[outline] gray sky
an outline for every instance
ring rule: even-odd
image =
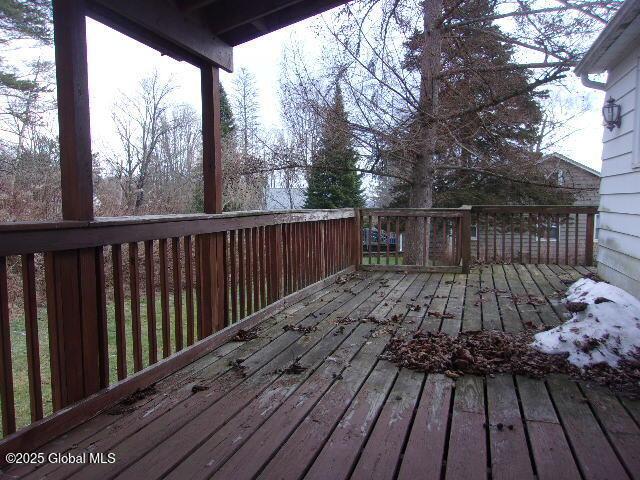
[[[177,62],[88,18],[87,22],[92,131],[95,149],[107,148],[113,129],[111,112],[114,100],[120,91],[132,93],[139,79],[156,69],[162,74],[172,77],[178,88],[173,100],[190,104],[200,111],[200,95],[199,72],[195,67],[183,62]],[[238,47],[233,51],[236,71],[243,67],[250,69],[255,75],[258,82],[262,125],[267,128],[278,128],[280,124],[278,89],[278,80],[283,49],[288,42],[301,43],[313,56],[318,54],[317,39],[312,28],[317,20],[311,19]],[[599,170],[601,166],[602,138],[603,130],[600,110],[605,94],[584,88],[577,78],[572,76],[568,89],[558,89],[553,92],[562,98],[591,106],[588,112],[570,120],[566,130],[575,132],[563,140],[555,150],[591,167]],[[227,91],[232,90],[233,74],[225,74],[221,77]]]

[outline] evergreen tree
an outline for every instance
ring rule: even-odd
[[[444,34],[442,44],[442,80],[438,93],[441,110],[445,112],[469,112],[449,119],[439,132],[433,176],[433,206],[438,207],[457,207],[463,204],[551,204],[569,201],[566,194],[559,190],[537,185],[548,183],[538,165],[541,155],[535,151],[542,114],[539,100],[546,92],[525,91],[532,74],[528,68],[513,68],[517,62],[513,46],[500,40],[503,33],[492,20],[483,23],[457,29],[454,34]],[[487,0],[469,0],[457,4],[450,17],[461,22],[470,18],[490,18],[497,13],[495,4]],[[421,53],[424,46],[421,32],[417,32],[407,43],[406,67],[414,71],[420,70]],[[395,193],[391,207],[409,206],[410,185],[398,184],[390,186]],[[417,117],[406,130],[395,135],[405,145],[420,134]],[[505,90],[520,90],[524,92],[489,108],[473,108],[490,103],[498,93]],[[512,182],[507,178],[526,178],[529,183]],[[442,165],[455,165],[463,168],[437,169]],[[394,152],[390,152],[388,162],[394,164]],[[484,174],[485,170],[493,172],[498,176]]]
[[[222,84],[220,84],[220,93],[221,97],[220,102],[221,124],[221,132],[222,138],[226,138],[235,133],[236,128],[235,121],[231,105],[229,101],[228,96]]]
[[[51,0],[0,0],[0,45],[5,45],[14,40],[30,39],[43,44],[48,44],[52,41],[51,22]],[[0,55],[0,87],[20,91],[31,91],[39,86],[32,81],[23,79],[9,66],[4,65],[4,60]]]
[[[353,140],[352,135],[344,105],[342,93],[339,85],[337,85],[333,104],[325,113],[322,127],[319,150],[312,160],[312,165],[307,180],[308,184],[305,207],[312,209],[359,207],[363,207],[362,185],[360,175],[356,172],[358,156],[352,144]]]

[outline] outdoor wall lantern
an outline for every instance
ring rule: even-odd
[[[602,110],[603,115],[604,119],[604,124],[610,132],[616,127],[620,128],[621,124],[621,106],[615,102],[615,98],[611,97],[606,102]]]

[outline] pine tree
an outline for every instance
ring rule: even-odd
[[[226,138],[230,135],[234,134],[236,127],[235,121],[231,105],[229,101],[228,96],[223,86],[220,83],[220,97],[221,95],[220,103],[221,125],[221,134],[222,138]]]
[[[444,34],[442,44],[442,79],[438,94],[441,110],[445,112],[469,111],[464,115],[456,116],[447,120],[445,130],[438,132],[441,140],[437,145],[437,158],[435,165],[455,165],[465,168],[433,171],[433,205],[437,207],[457,207],[463,204],[518,204],[529,203],[546,204],[567,202],[566,195],[554,189],[539,186],[534,183],[547,183],[543,171],[535,171],[540,155],[535,152],[538,127],[543,118],[539,99],[545,92],[525,91],[525,87],[530,79],[531,70],[511,67],[517,63],[513,46],[499,40],[503,32],[490,20],[482,24],[457,29],[455,34]],[[461,21],[471,18],[491,18],[496,12],[494,4],[487,0],[469,0],[456,6],[451,18]],[[417,72],[420,68],[421,52],[424,47],[422,32],[418,32],[407,44],[406,66]],[[409,206],[410,185],[400,184],[392,187],[395,191],[393,206]],[[472,108],[491,102],[499,92],[519,89],[525,92],[489,108]],[[482,170],[489,170],[509,178],[525,177],[532,183],[519,183],[484,174]],[[401,132],[394,137],[412,138],[419,134],[415,120],[407,132]]]
[[[307,179],[308,185],[306,196],[305,208],[315,209],[324,208],[354,208],[364,206],[361,177],[356,171],[358,155],[353,146],[353,139],[344,105],[342,93],[339,85],[337,85],[333,104],[327,111],[323,120],[319,151],[312,160],[312,165]]]
[[[14,40],[30,39],[43,44],[48,44],[52,41],[51,22],[51,0],[0,0],[0,45],[5,45]],[[4,60],[0,55],[0,87],[16,91],[30,91],[39,87],[33,81],[22,79],[11,67],[3,66]]]

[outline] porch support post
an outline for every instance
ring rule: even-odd
[[[54,410],[58,410],[93,394],[108,385],[108,363],[103,255],[102,247],[46,253],[45,260],[53,401]],[[89,113],[88,77],[85,15],[86,9],[85,0],[53,0],[54,41],[56,62],[63,220],[90,221],[94,219],[93,206],[92,162]]]
[[[201,65],[201,75],[203,155],[203,171],[204,213],[215,214],[222,212],[222,163],[219,68],[211,64]],[[225,293],[224,284],[225,266],[224,237],[225,233],[215,233],[200,236],[201,288],[202,336],[205,337],[225,327],[224,308],[224,299]]]
[[[91,149],[89,99],[85,9],[85,0],[53,0],[53,14],[57,88],[62,195],[63,220],[92,220],[94,215],[93,210],[92,158]]]

